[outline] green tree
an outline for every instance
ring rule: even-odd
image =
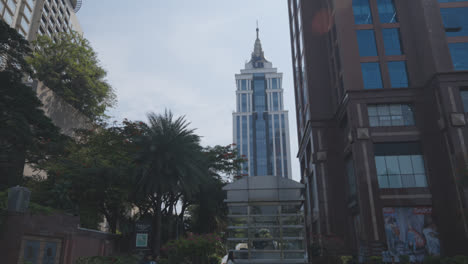
[[[25,162],[36,163],[43,161],[55,151],[59,149],[64,137],[60,135],[59,130],[44,113],[41,108],[42,105],[33,90],[21,80],[31,74],[31,69],[27,63],[25,58],[30,55],[29,43],[6,23],[0,20],[0,125],[0,175],[2,175],[0,182],[0,189],[4,189],[21,183],[23,178],[23,170]]]
[[[163,205],[165,200],[173,204],[178,201],[179,193],[189,194],[196,191],[198,184],[205,175],[204,159],[199,136],[194,133],[194,130],[189,128],[189,124],[184,117],[175,118],[169,110],[159,116],[153,113],[148,114],[149,123],[148,127],[141,137],[136,142],[140,149],[136,158],[137,168],[137,177],[138,191],[144,196],[147,203],[148,212],[152,212],[153,224],[152,246],[155,255],[159,255],[161,244],[161,230]]]
[[[54,40],[44,35],[39,37],[33,43],[34,51],[28,61],[32,66],[35,72],[34,76],[43,82],[58,95],[84,114],[92,119],[97,119],[103,115],[107,107],[112,107],[115,103],[116,97],[112,88],[105,79],[107,73],[99,64],[96,52],[91,47],[89,41],[76,32],[71,33],[60,33],[54,36]]]
[[[220,146],[218,145],[213,147],[205,147],[204,152],[206,158],[208,173],[209,176],[199,186],[198,192],[194,195],[190,201],[183,201],[183,205],[188,207],[189,215],[188,227],[191,232],[196,233],[207,233],[218,232],[224,229],[226,225],[227,208],[224,202],[225,197],[225,193],[222,189],[227,183],[237,176],[241,169],[241,164],[247,160],[238,156],[237,149],[234,145]]]
[[[134,164],[132,158],[137,148],[131,139],[140,132],[139,123],[124,121],[122,125],[112,125],[102,124],[94,130],[77,130],[77,138],[68,144],[64,154],[46,163],[44,167],[50,175],[45,181],[39,182],[42,188],[37,188],[33,198],[41,201],[47,205],[76,213],[80,215],[82,227],[96,228],[104,216],[108,222],[111,232],[116,233],[119,221],[125,219],[128,212],[132,208],[131,196],[134,184],[132,175]],[[34,185],[38,185],[37,181]]]

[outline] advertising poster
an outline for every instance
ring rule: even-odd
[[[398,256],[405,255],[409,256],[410,260],[422,262],[427,255],[434,256],[440,255],[440,250],[439,235],[432,217],[432,208],[428,207],[398,207],[396,208],[388,207],[383,209],[383,212],[385,224],[385,230],[387,241],[388,250],[387,254],[393,256],[397,262],[398,260]]]

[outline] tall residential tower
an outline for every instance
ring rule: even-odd
[[[249,62],[245,64],[245,69],[235,76],[237,88],[236,93],[236,110],[233,114],[234,141],[237,145],[239,153],[248,160],[242,167],[244,176],[277,176],[287,178],[292,178],[291,173],[290,148],[288,120],[288,112],[284,110],[282,82],[282,73],[278,73],[276,68],[272,68],[272,63],[265,59],[261,44],[259,37],[259,31],[257,27],[257,36],[251,58]]]

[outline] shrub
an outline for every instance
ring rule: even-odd
[[[403,255],[399,256],[400,263],[402,264],[406,264],[410,263],[410,259],[408,255]]]
[[[441,262],[441,258],[438,256],[426,256],[424,260],[424,264],[440,264]]]
[[[75,264],[138,264],[139,260],[137,256],[130,256],[126,255],[128,256],[100,256],[86,257],[82,257],[78,258]]]
[[[346,264],[351,263],[351,262],[353,258],[352,256],[341,256],[340,259],[341,257],[341,262],[342,264]]]
[[[370,258],[369,258],[371,262],[371,263],[378,264],[382,263],[382,257],[380,256],[370,256]],[[401,261],[403,261],[402,259]]]
[[[221,241],[220,237],[214,234],[198,235],[189,234],[188,237],[170,241],[162,249],[163,256],[167,256],[168,264],[179,264],[183,263],[200,264],[210,264],[215,262],[219,264],[219,260],[225,253],[224,245]]]

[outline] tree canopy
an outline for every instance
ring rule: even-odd
[[[0,176],[1,174],[0,189],[4,189],[21,183],[25,161],[29,163],[37,163],[46,159],[50,154],[59,149],[64,139],[60,134],[59,130],[45,114],[41,108],[42,104],[33,90],[21,80],[31,74],[31,69],[27,63],[25,58],[30,55],[29,43],[13,29],[4,22],[0,20],[0,125]]]
[[[55,35],[53,39],[45,35],[39,37],[33,43],[33,51],[32,56],[27,59],[35,71],[34,77],[44,82],[46,86],[53,90],[55,93],[91,119],[97,119],[104,115],[106,108],[114,106],[117,99],[112,88],[105,78],[107,73],[100,65],[96,53],[92,48],[88,40],[84,38],[77,32],[70,33],[59,33]]]

